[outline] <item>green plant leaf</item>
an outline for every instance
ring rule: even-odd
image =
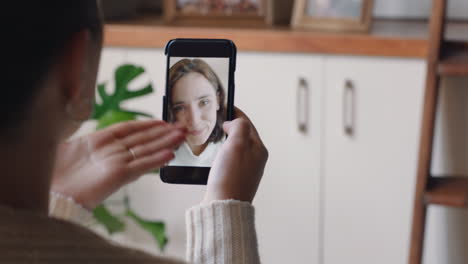
[[[126,100],[138,97],[147,95],[153,92],[153,89],[151,84],[150,84],[145,87],[139,90],[135,91],[129,91],[126,96]]]
[[[137,115],[135,113],[131,113],[122,111],[115,110],[111,110],[106,112],[105,113],[98,121],[98,124],[96,129],[99,130],[109,126],[117,123],[126,121],[135,120]]]
[[[124,112],[132,114],[135,114],[137,116],[142,116],[152,118],[153,116],[151,114],[143,112],[135,111],[130,111],[124,110],[126,111],[122,111]]]
[[[125,227],[125,223],[115,216],[103,205],[100,205],[94,209],[93,212],[94,218],[105,227],[107,231],[111,234],[124,231]]]
[[[145,72],[144,68],[133,65],[127,64],[118,67],[114,75],[115,81],[115,89],[112,95],[106,92],[106,83],[99,84],[97,88],[101,103],[95,100],[94,105],[94,110],[91,119],[98,120],[97,130],[107,127],[116,123],[128,121],[132,120],[136,120],[138,116],[152,117],[149,113],[131,111],[121,108],[120,105],[123,101],[147,95],[153,92],[153,86],[150,84],[141,89],[134,91],[128,89],[130,82]],[[125,197],[124,202],[126,210],[126,216],[134,220],[140,226],[151,234],[157,242],[160,249],[164,250],[168,240],[165,231],[165,224],[161,222],[156,222],[146,221],[137,216],[130,208],[128,197]],[[125,227],[125,223],[117,217],[113,215],[104,205],[99,205],[93,212],[95,219],[105,227],[110,234],[124,231]]]
[[[135,91],[130,91],[128,88],[130,82],[145,72],[144,68],[137,66],[129,64],[125,64],[117,68],[114,78],[115,78],[115,90],[113,94],[108,94],[105,90],[106,84],[99,84],[97,89],[102,102],[100,105],[96,100],[95,103],[95,107],[93,112],[92,119],[99,120],[109,111],[113,110],[115,111],[132,112],[121,108],[120,106],[123,101],[138,97],[147,95],[153,92],[153,88],[151,84],[150,84],[143,88]],[[149,114],[134,112],[135,113],[147,116]]]
[[[137,223],[144,229],[151,233],[153,237],[157,243],[161,251],[165,251],[164,250],[168,242],[168,237],[167,239],[166,232],[165,223],[161,222],[147,221],[141,218],[137,215],[136,215],[134,211],[130,209],[127,209],[126,214],[126,215],[132,219]]]
[[[106,90],[105,92],[105,89],[106,85],[104,82],[103,84],[99,84],[97,89],[100,96],[102,100],[108,100],[109,95],[108,97]]]

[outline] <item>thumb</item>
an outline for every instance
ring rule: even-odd
[[[225,121],[223,124],[223,129],[225,133],[229,135],[231,130],[232,130],[232,121]]]

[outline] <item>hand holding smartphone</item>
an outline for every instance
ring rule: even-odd
[[[220,39],[176,39],[171,41],[166,45],[167,64],[166,87],[163,105],[163,119],[168,122],[182,124],[187,130],[188,134],[185,141],[175,152],[175,158],[165,167],[161,169],[161,180],[167,183],[190,184],[207,184],[211,166],[226,138],[223,128],[223,123],[233,119],[234,105],[234,76],[236,64],[236,47],[232,41]]]

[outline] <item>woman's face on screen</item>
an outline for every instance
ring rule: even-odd
[[[188,74],[177,81],[173,87],[172,94],[172,112],[174,115],[176,121],[184,125],[188,131],[187,142],[190,147],[204,145],[215,127],[217,119],[217,110],[219,109],[219,105],[215,88],[202,74],[193,72]]]

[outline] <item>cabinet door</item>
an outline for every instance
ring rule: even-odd
[[[289,263],[318,263],[319,237],[319,201],[320,143],[321,129],[320,124],[322,80],[322,58],[317,56],[297,54],[239,53],[236,77],[236,91],[235,104],[248,114],[257,128],[270,153],[269,159],[263,179],[254,202],[256,209],[256,222],[262,263],[276,264]],[[302,111],[308,111],[308,127],[305,133],[300,131],[297,116]],[[308,105],[308,110],[304,108],[303,102]]]
[[[326,57],[325,65],[326,77],[325,99],[324,164],[323,192],[324,202],[323,220],[324,226],[324,264],[356,263],[365,264],[385,264],[406,263],[408,254],[416,171],[425,69],[424,61],[404,59],[335,57]]]

